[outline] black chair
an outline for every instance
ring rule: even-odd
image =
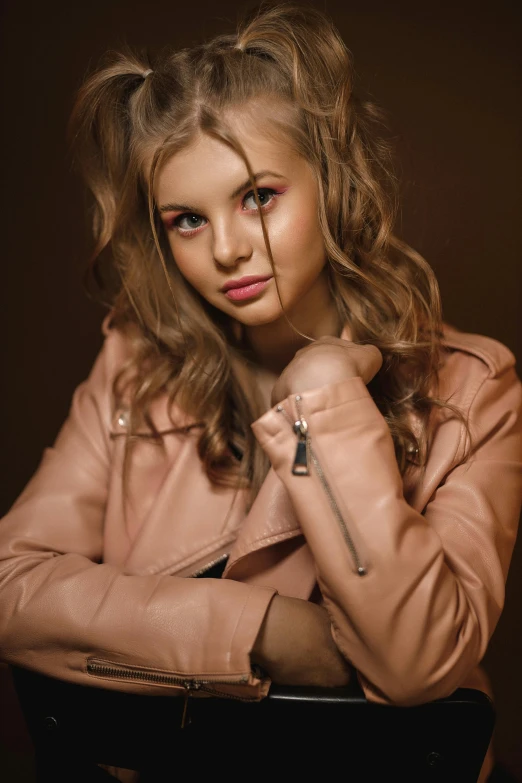
[[[145,696],[77,685],[56,680],[23,669],[13,668],[15,686],[34,746],[38,783],[90,783],[114,779],[97,764],[116,766],[140,771],[140,783],[161,783],[178,780],[182,773],[197,781],[208,776],[247,779],[269,775],[274,780],[316,775],[353,782],[407,781],[411,783],[476,783],[493,730],[496,715],[491,700],[479,690],[460,689],[448,698],[413,707],[386,706],[368,702],[356,688],[339,689],[272,687],[268,697],[257,703],[211,698],[189,698],[185,727],[181,728],[184,700],[161,695]]]

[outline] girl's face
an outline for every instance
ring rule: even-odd
[[[255,199],[243,161],[233,150],[213,138],[201,133],[191,145],[173,156],[157,175],[155,198],[164,223],[175,262],[185,279],[211,304],[247,327],[253,328],[284,320],[264,239]],[[315,338],[314,329],[333,308],[325,273],[325,247],[318,219],[317,186],[311,167],[288,143],[271,139],[259,132],[254,121],[244,121],[234,130],[252,166],[269,237],[282,301],[286,312],[292,323]]]

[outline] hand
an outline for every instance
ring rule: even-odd
[[[284,399],[290,394],[298,394],[333,383],[340,382],[352,377],[360,376],[366,385],[373,378],[382,366],[382,353],[373,345],[359,345],[344,339],[327,336],[319,339],[299,350],[281,374],[272,391],[271,404],[274,405]]]
[[[348,686],[353,669],[341,654],[332,637],[329,617],[325,609],[318,605],[304,600],[276,595],[271,602],[251,653],[252,663],[258,664],[276,684],[328,687]]]

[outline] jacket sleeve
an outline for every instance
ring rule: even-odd
[[[252,426],[288,493],[315,561],[319,586],[332,622],[332,634],[341,651],[356,668],[367,698],[386,703],[415,704],[443,697],[457,689],[482,658],[503,607],[505,581],[517,530],[522,492],[521,386],[512,366],[497,373],[483,372],[467,411],[474,443],[471,455],[463,461],[456,455],[448,472],[448,452],[462,436],[462,424],[452,416],[442,423],[429,456],[430,472],[435,478],[429,501],[421,514],[406,502],[389,429],[360,377],[302,394],[297,407],[293,394],[282,403],[288,415],[273,408]],[[310,475],[293,476],[292,465],[296,452],[296,438],[291,423],[299,418],[299,411],[308,423]],[[437,474],[438,466],[446,465],[445,472]]]
[[[247,698],[261,698],[268,686],[251,673],[249,655],[274,590],[224,580],[187,578],[164,575],[126,575],[117,567],[103,562],[103,532],[110,463],[111,393],[117,338],[109,335],[87,381],[76,389],[69,416],[52,448],[47,450],[36,474],[0,524],[0,654],[5,662],[36,670],[61,679],[132,691],[168,688],[175,694],[179,688],[195,686],[210,691],[242,693]]]

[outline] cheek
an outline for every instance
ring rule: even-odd
[[[179,271],[185,279],[193,285],[197,289],[199,289],[204,279],[203,270],[198,262],[198,258],[201,259],[201,254],[196,251],[197,250],[189,245],[170,241],[170,245],[172,254],[175,263]]]
[[[295,228],[300,240],[300,244],[308,246],[311,250],[312,247],[316,252],[319,249],[324,250],[324,241],[316,213],[300,218]]]
[[[288,194],[292,200],[289,206],[287,214],[287,229],[286,233],[290,240],[290,244],[309,247],[311,242],[315,246],[324,244],[319,222],[317,196],[315,183],[303,183],[297,190],[297,197],[293,198],[293,193]]]
[[[308,199],[306,207],[308,208],[303,209],[299,216],[299,230],[304,242],[311,243],[316,248],[319,246],[324,249],[324,241],[319,221],[317,206],[315,199]]]
[[[299,268],[303,270],[323,266],[326,256],[324,241],[317,215],[315,211],[303,209],[295,212],[292,218],[278,235],[279,256],[282,266],[286,266],[285,260],[292,261],[292,265],[299,264]]]

